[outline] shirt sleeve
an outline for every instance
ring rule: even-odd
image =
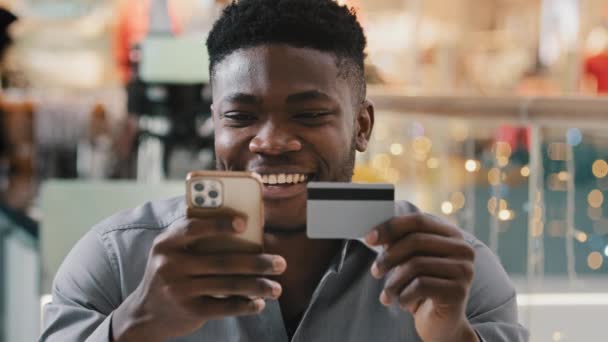
[[[481,341],[494,342],[521,342],[528,341],[528,332],[518,321],[518,312],[515,288],[497,258],[491,250],[477,240],[474,244],[476,253],[474,278],[467,310],[467,317],[480,338]]]
[[[39,341],[44,342],[84,341],[91,342],[109,342],[111,338],[111,319],[113,310],[121,304],[121,293],[119,285],[117,267],[114,266],[109,247],[105,242],[104,238],[92,230],[80,240],[68,255],[61,266],[54,280],[52,295],[52,302],[43,308],[43,331]]]

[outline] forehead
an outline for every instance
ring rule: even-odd
[[[215,67],[213,79],[213,96],[215,100],[229,93],[246,93],[260,96],[271,95],[287,95],[302,91],[318,90],[339,97],[344,97],[346,89],[346,80],[340,77],[336,59],[332,54],[306,48],[299,48],[283,45],[264,45],[238,50],[228,56]]]

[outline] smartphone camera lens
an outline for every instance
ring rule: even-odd
[[[216,190],[211,190],[213,191],[210,191],[208,195],[209,195],[210,198],[214,199],[218,198],[219,194]]]
[[[204,184],[200,183],[198,183],[194,185],[194,189],[198,192],[200,192],[204,191],[205,187]]]
[[[196,204],[200,206],[203,206],[205,202],[205,198],[201,196],[197,196],[195,199]]]

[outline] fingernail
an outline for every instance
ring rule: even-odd
[[[272,286],[272,295],[274,298],[278,298],[281,294],[282,293],[282,289],[281,285],[277,283],[274,283],[270,286]]]
[[[380,270],[379,270],[376,262],[374,262],[371,268],[371,272],[373,277],[379,279],[381,277]]]
[[[383,305],[388,306],[390,305],[390,298],[389,300],[388,296],[385,291],[382,291],[381,295],[380,296],[380,301]]]
[[[237,233],[241,233],[245,231],[246,229],[246,221],[241,218],[235,218],[232,223],[233,227],[233,228]]]
[[[366,238],[366,242],[369,244],[373,244],[377,243],[378,239],[378,234],[377,230],[374,230],[367,234]]]
[[[274,272],[281,272],[285,270],[286,268],[286,263],[284,259],[280,257],[277,257],[273,259],[272,263],[272,267]]]
[[[265,301],[262,299],[257,299],[254,301],[255,309],[257,312],[261,312],[265,307]]]

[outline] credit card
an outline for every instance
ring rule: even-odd
[[[390,184],[371,184],[312,182],[308,184],[307,217],[307,234],[309,238],[320,239],[361,239],[374,227],[394,217],[394,186]]]

